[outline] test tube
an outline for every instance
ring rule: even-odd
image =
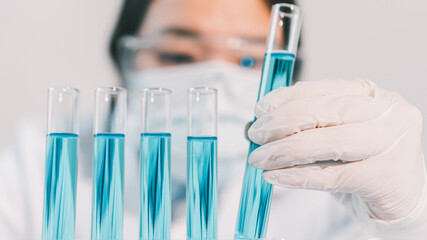
[[[188,90],[188,108],[187,129],[188,133],[187,144],[187,190],[186,194],[187,206],[187,239],[217,239],[217,90],[212,88],[202,87],[192,88]]]
[[[140,179],[140,240],[170,239],[171,210],[170,185],[170,170],[171,126],[171,91],[167,89],[158,88],[142,89],[141,102],[141,146]]]
[[[279,87],[290,86],[301,27],[302,15],[302,9],[292,4],[274,4],[272,10],[269,35],[267,41],[267,45],[258,96],[258,100],[271,91]],[[235,238],[251,239],[264,238],[266,234],[268,220],[270,208],[273,186],[262,179],[262,170],[252,168],[247,162],[244,176],[235,232]],[[259,146],[252,142],[250,144],[248,156]]]
[[[43,216],[42,239],[74,239],[75,225],[76,191],[78,160],[78,108],[79,92],[77,89],[69,87],[56,87],[48,89],[48,116],[46,150],[45,181]]]
[[[104,88],[96,88],[95,93],[94,139],[93,179],[92,210],[92,214],[91,239],[104,239],[115,240],[123,238],[123,204],[124,152],[124,141],[125,137],[124,132],[126,116],[126,108],[127,94],[125,89],[117,87],[108,87]]]

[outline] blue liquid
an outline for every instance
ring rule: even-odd
[[[235,232],[235,238],[264,238],[266,234],[272,194],[273,186],[262,179],[262,170],[255,169],[247,163],[245,171],[237,220]],[[280,87],[286,86],[290,86],[295,59],[294,55],[284,52],[275,52],[271,53],[266,53],[264,62],[259,91],[258,101],[268,93]],[[260,146],[251,142],[249,149],[248,158],[253,151]]]
[[[78,165],[77,160],[78,135],[69,133],[52,133],[47,135],[46,165],[45,172],[45,183],[42,238],[43,240],[58,239],[74,239],[75,225],[76,192],[77,174],[77,169]]]
[[[188,160],[187,165],[187,239],[217,239],[217,137],[188,137],[187,146],[187,156]]]
[[[140,220],[140,239],[147,240],[161,240],[170,238],[171,210],[170,185],[170,147],[171,135],[168,133],[142,133],[141,138],[140,189],[140,199],[141,203]]]
[[[124,134],[103,133],[94,135],[94,150],[93,173],[93,185],[92,208],[92,228],[91,239],[103,239],[114,240],[123,238],[123,182],[124,160]]]

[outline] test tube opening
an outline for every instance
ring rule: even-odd
[[[172,91],[168,89],[164,88],[147,88],[141,90],[141,133],[171,133],[171,97]]]
[[[269,34],[267,42],[267,47],[266,52],[268,53],[276,51],[283,51],[295,55],[297,51],[298,44],[301,26],[303,12],[301,8],[295,5],[291,4],[282,3],[273,5],[271,13],[270,28]]]
[[[73,133],[78,134],[78,120],[79,116],[78,111],[79,97],[80,93],[78,89],[70,87],[52,87],[48,89],[48,110],[47,129],[47,133]]]
[[[119,87],[102,87],[95,90],[95,105],[94,128],[94,133],[124,133],[125,131],[126,112],[127,96],[127,90],[123,88]]]
[[[187,130],[188,136],[217,136],[217,91],[215,88],[205,87],[196,87],[188,89],[188,103]]]

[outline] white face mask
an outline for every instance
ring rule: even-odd
[[[139,90],[143,88],[162,87],[172,90],[172,161],[171,172],[174,179],[185,183],[186,175],[186,139],[187,135],[186,118],[187,110],[187,88],[202,86],[212,87],[218,89],[218,165],[219,183],[226,179],[227,171],[234,161],[245,161],[248,149],[248,142],[245,138],[245,125],[253,119],[253,108],[256,102],[261,72],[257,70],[245,69],[237,65],[220,61],[210,61],[180,66],[165,67],[130,73],[125,84],[130,93],[130,114],[139,114],[140,103],[139,98]]]

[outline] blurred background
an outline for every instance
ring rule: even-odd
[[[118,77],[108,55],[108,43],[122,0],[75,0],[71,1],[41,0],[36,1],[24,0],[16,1],[6,0],[0,2],[0,77],[3,88],[0,95],[1,118],[0,123],[0,148],[14,144],[16,128],[22,121],[33,119],[46,120],[47,87],[51,86],[68,85],[79,88],[81,92],[81,110],[90,110],[93,104],[93,88],[100,86],[118,85]],[[317,80],[323,78],[337,78],[352,79],[361,77],[371,79],[381,87],[399,92],[410,102],[418,107],[424,114],[424,126],[427,126],[427,97],[425,93],[427,86],[427,1],[411,0],[324,0],[322,1],[307,1],[300,3],[305,11],[303,26],[303,47],[299,54],[303,56],[302,80]],[[424,150],[427,151],[427,132],[424,130]]]

